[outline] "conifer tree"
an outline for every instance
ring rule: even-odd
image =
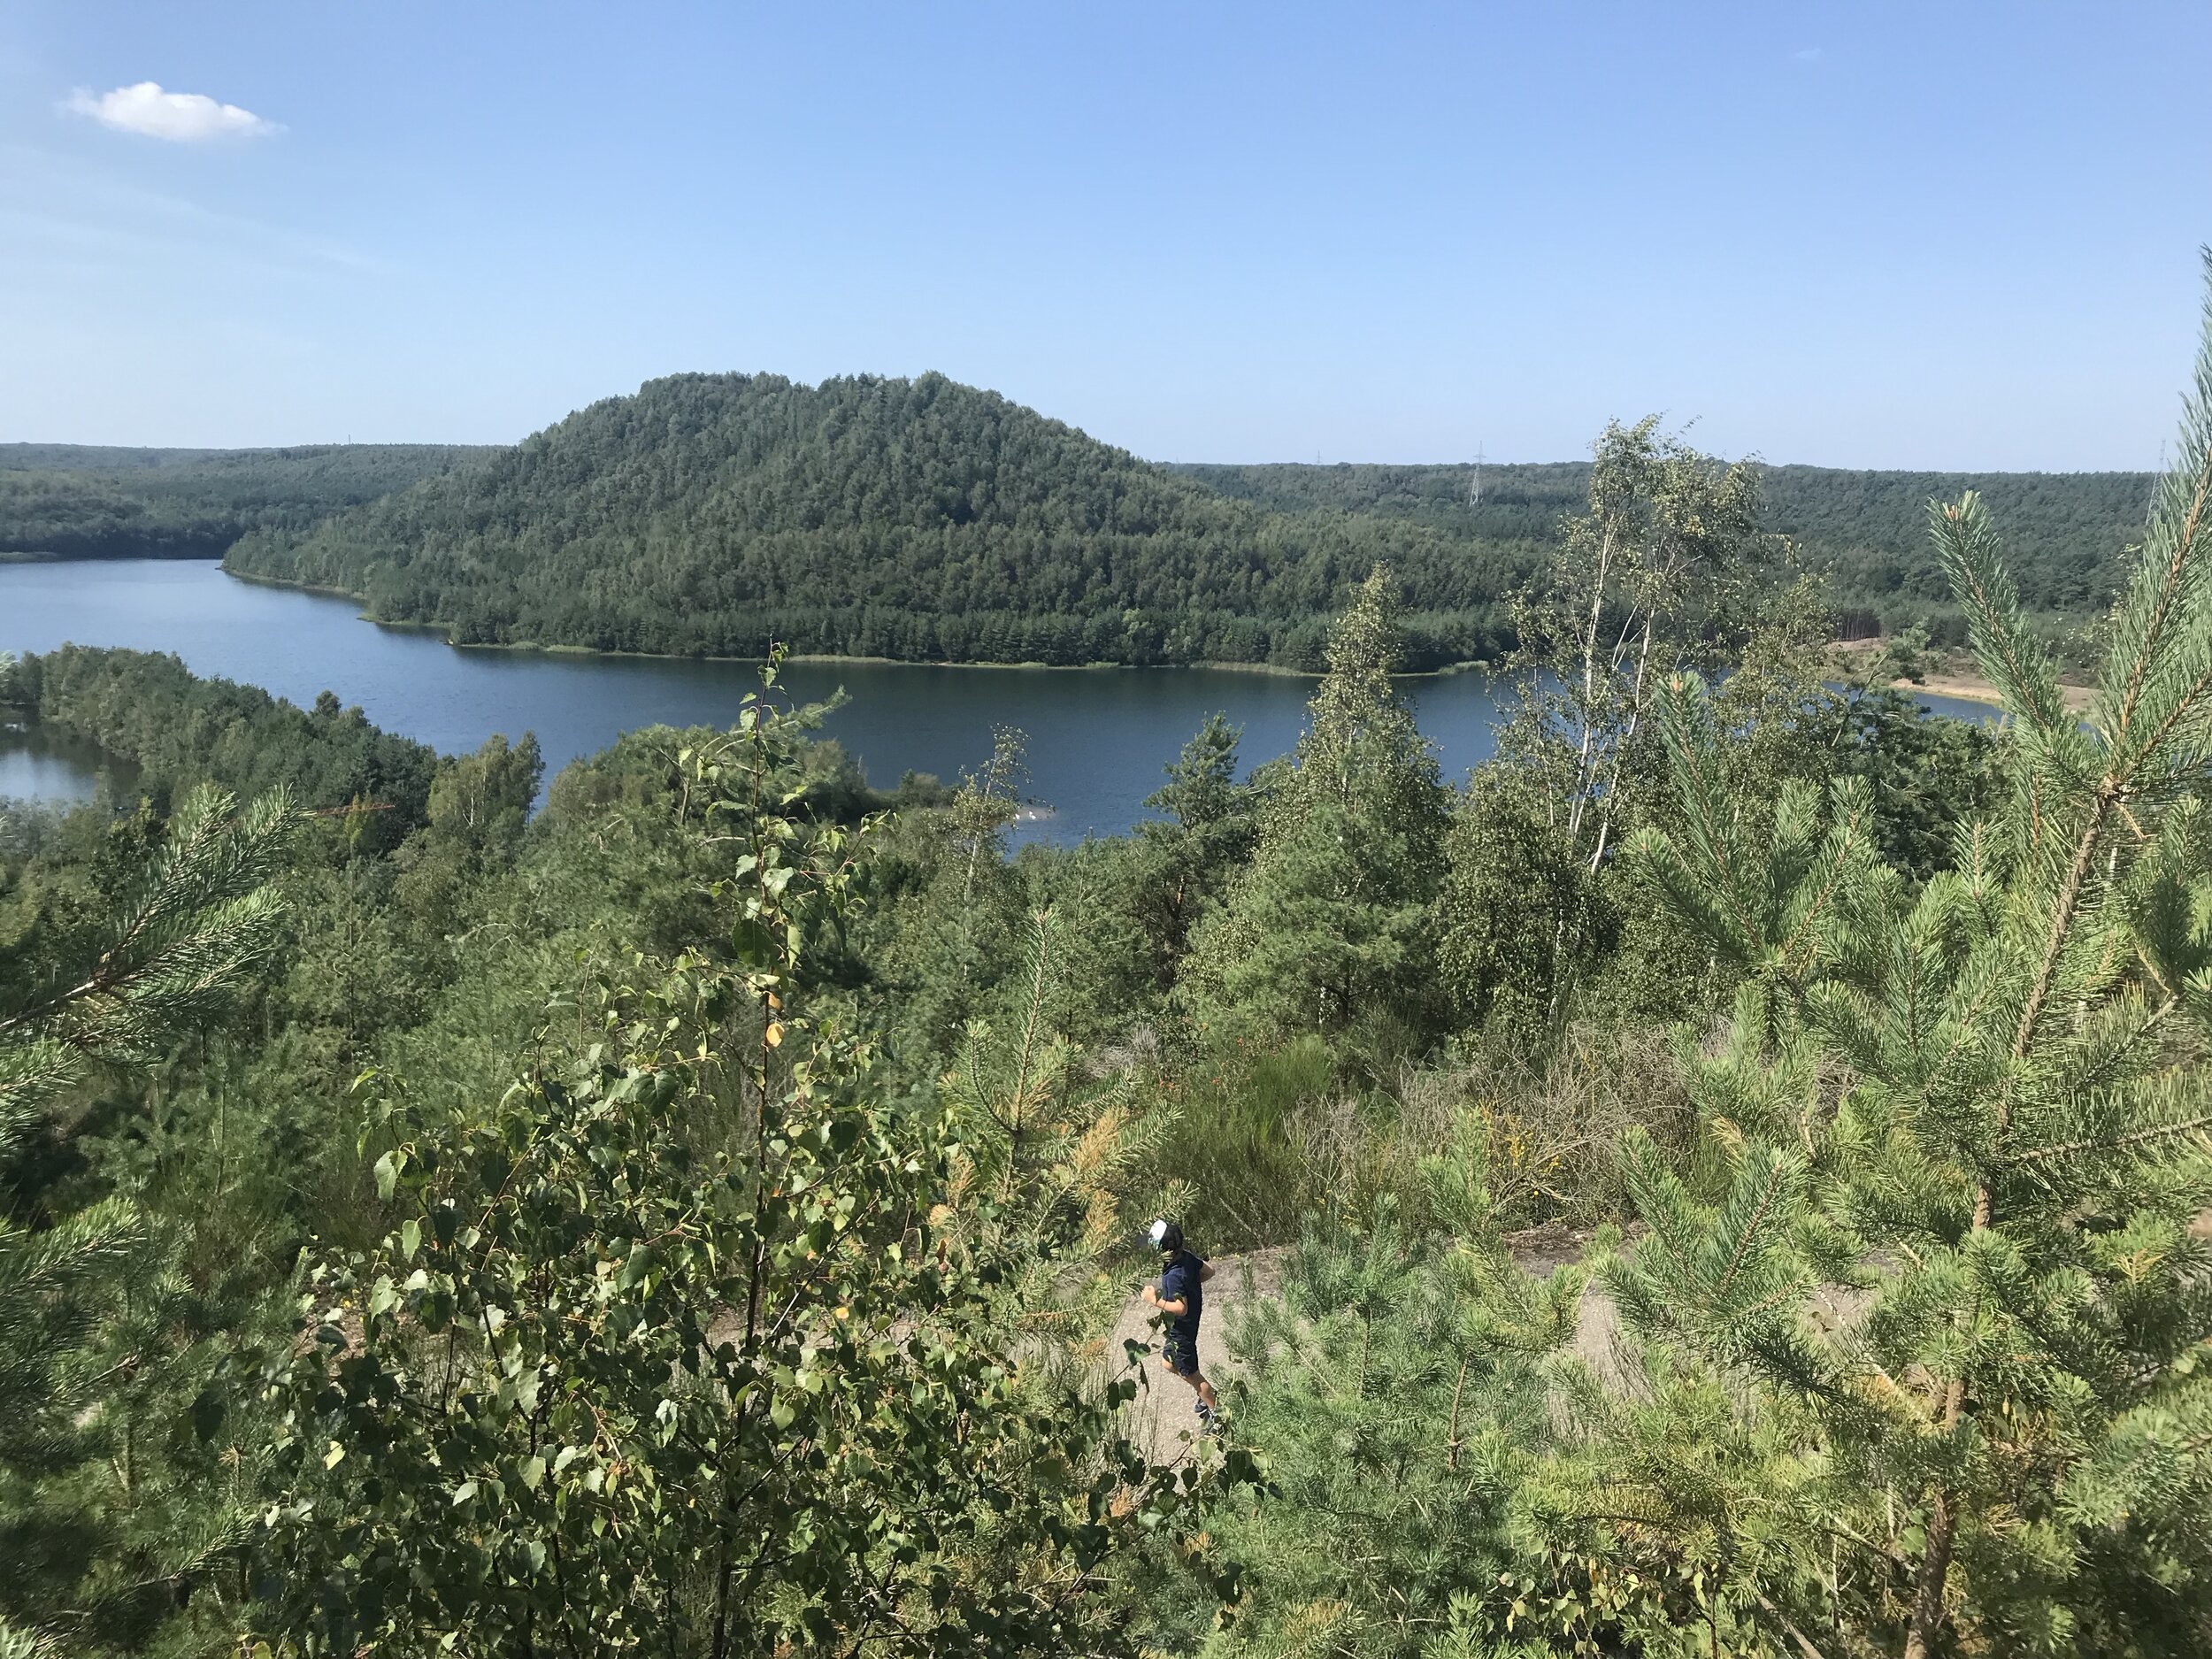
[[[1126,1300],[1126,1286],[1110,1270],[1127,1263],[1140,1237],[1137,1214],[1184,1214],[1188,1194],[1173,1185],[1157,1192],[1145,1187],[1152,1160],[1174,1118],[1133,1066],[1105,1077],[1091,1076],[1081,1050],[1054,1028],[1051,1018],[1064,924],[1049,910],[1032,913],[1027,986],[1011,1029],[1000,1032],[980,1019],[971,1023],[941,1088],[961,1148],[954,1159],[949,1201],[979,1250],[1008,1263],[1003,1290],[1006,1317],[1015,1327],[1070,1352],[1095,1337]]]
[[[1310,705],[1310,723],[1265,810],[1255,856],[1193,941],[1188,999],[1202,1022],[1248,1026],[1271,1034],[1336,1031],[1378,1010],[1417,1011],[1430,1000],[1421,981],[1447,802],[1434,757],[1390,680],[1397,663],[1398,636],[1389,572],[1378,566],[1330,634],[1326,672]]]
[[[183,802],[86,960],[58,956],[42,963],[0,1016],[0,1171],[12,1208],[0,1215],[0,1557],[16,1564],[0,1578],[0,1640],[50,1637],[86,1652],[140,1637],[177,1603],[178,1592],[229,1540],[237,1522],[215,1493],[171,1491],[155,1471],[134,1468],[120,1440],[136,1415],[124,1391],[157,1394],[167,1338],[158,1314],[170,1295],[168,1241],[126,1194],[112,1194],[75,1209],[61,1208],[18,1164],[36,1130],[67,1139],[69,1102],[96,1071],[141,1067],[157,1060],[175,1041],[223,1014],[277,949],[287,909],[274,885],[293,814],[280,792],[239,813],[232,796],[204,788]]]
[[[1018,727],[995,727],[991,755],[981,766],[963,773],[959,786],[943,810],[914,815],[904,829],[921,892],[899,918],[883,965],[902,990],[901,1018],[917,1047],[933,1056],[955,1047],[969,1019],[991,1003],[992,994],[1018,956],[1023,911],[1019,890],[1009,872],[1007,831],[1018,819],[1025,777],[1025,736]]]
[[[2212,1202],[2212,1104],[2203,1072],[2212,1008],[2212,844],[2199,792],[2212,753],[2212,316],[2211,307],[2180,447],[2109,634],[2099,688],[2084,720],[2064,704],[2049,654],[2025,624],[1986,511],[1973,495],[1932,511],[1932,531],[1984,671],[2001,693],[2016,733],[2003,810],[1962,830],[1951,869],[1916,887],[1878,857],[1863,783],[1786,789],[1771,826],[1755,826],[1724,787],[1718,738],[1692,684],[1670,688],[1665,732],[1685,828],[1638,844],[1653,878],[1745,982],[1724,1048],[1684,1047],[1729,1182],[1706,1202],[1642,1141],[1625,1148],[1647,1237],[1608,1277],[1632,1325],[1753,1391],[1755,1408],[1794,1420],[1821,1486],[1827,1571],[1768,1591],[1816,1644],[1824,1628],[1917,1659],[1949,1651],[2196,1653],[2212,1638],[2212,1245],[2193,1224]]]
[[[1168,816],[1142,821],[1136,827],[1136,841],[1155,861],[1141,872],[1147,884],[1145,910],[1170,975],[1185,953],[1195,921],[1217,901],[1231,872],[1250,856],[1257,831],[1258,787],[1237,781],[1239,730],[1217,710],[1191,739],[1167,770],[1169,781],[1144,802],[1148,808]]]

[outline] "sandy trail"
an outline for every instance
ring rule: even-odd
[[[1138,1295],[1127,1302],[1102,1348],[1109,1364],[1119,1367],[1125,1340],[1136,1340],[1153,1349],[1141,1369],[1139,1394],[1129,1407],[1131,1436],[1155,1463],[1175,1464],[1189,1455],[1198,1438],[1193,1391],[1158,1363],[1160,1333],[1156,1312]],[[1212,1258],[1216,1276],[1208,1282],[1199,1347],[1203,1374],[1225,1395],[1227,1384],[1244,1370],[1229,1354],[1225,1333],[1233,1317],[1256,1302],[1278,1297],[1290,1247],[1276,1246]],[[1586,1290],[1572,1351],[1603,1379],[1620,1376],[1617,1313],[1609,1296],[1594,1286]],[[1547,1275],[1561,1265],[1581,1260],[1591,1235],[1553,1224],[1506,1235],[1504,1241],[1515,1263],[1532,1276]]]
[[[1173,1464],[1188,1455],[1197,1437],[1194,1391],[1159,1363],[1160,1330],[1156,1311],[1138,1296],[1130,1298],[1104,1342],[1108,1364],[1119,1368],[1125,1341],[1137,1340],[1153,1349],[1141,1369],[1137,1397],[1128,1408],[1131,1437],[1155,1463]],[[1230,1357],[1225,1338],[1230,1318],[1254,1302],[1278,1297],[1288,1246],[1210,1258],[1215,1275],[1206,1285],[1199,1347],[1202,1371],[1218,1390],[1241,1370]]]

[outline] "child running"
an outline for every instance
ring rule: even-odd
[[[1197,1395],[1195,1411],[1204,1433],[1215,1427],[1217,1402],[1214,1389],[1201,1371],[1197,1341],[1204,1300],[1203,1283],[1213,1275],[1213,1268],[1185,1247],[1182,1233],[1176,1222],[1162,1217],[1152,1224],[1149,1235],[1153,1246],[1161,1253],[1163,1271],[1157,1283],[1145,1286],[1143,1300],[1169,1317],[1161,1362],[1167,1370],[1193,1386]]]

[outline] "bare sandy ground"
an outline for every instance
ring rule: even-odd
[[[2001,704],[2001,699],[1995,687],[1980,677],[1931,672],[1917,684],[1901,679],[1893,683],[1895,689],[1907,692],[1916,691],[1956,699]],[[2062,683],[2059,688],[2064,708],[2077,714],[2088,707],[2096,695],[2094,687]]]
[[[1970,655],[1963,651],[1939,653],[1927,662],[1923,680],[1916,682],[1901,679],[1891,682],[1891,688],[1905,692],[1924,692],[1934,695],[1998,705],[2002,700],[1995,687],[1981,675]],[[2085,710],[2096,695],[2093,687],[2061,683],[2060,690],[2064,707],[2076,713]],[[1838,642],[1829,648],[1839,657],[1859,656],[1876,650],[1885,642],[1878,639]]]
[[[1173,1465],[1190,1455],[1199,1436],[1193,1391],[1160,1365],[1158,1315],[1139,1295],[1127,1302],[1102,1348],[1110,1364],[1119,1366],[1127,1340],[1148,1344],[1154,1351],[1144,1363],[1138,1396],[1130,1407],[1133,1439],[1148,1448],[1151,1461]],[[1200,1343],[1201,1367],[1218,1390],[1243,1369],[1231,1356],[1224,1336],[1232,1317],[1254,1302],[1278,1297],[1289,1247],[1278,1246],[1212,1259],[1217,1274],[1208,1284]],[[1572,1351],[1602,1379],[1621,1376],[1617,1311],[1601,1290],[1593,1286],[1585,1291]],[[1506,1235],[1507,1250],[1523,1271],[1538,1277],[1582,1258],[1590,1236],[1555,1224]]]
[[[1142,1367],[1138,1396],[1130,1407],[1132,1439],[1147,1448],[1153,1462],[1172,1464],[1189,1455],[1198,1432],[1194,1390],[1160,1365],[1158,1315],[1139,1295],[1126,1302],[1103,1347],[1110,1365],[1119,1366],[1127,1340],[1146,1343],[1154,1350]],[[1215,1277],[1207,1283],[1199,1347],[1202,1370],[1218,1390],[1240,1370],[1231,1359],[1223,1336],[1232,1317],[1252,1302],[1278,1296],[1288,1247],[1271,1247],[1248,1253],[1211,1258]]]

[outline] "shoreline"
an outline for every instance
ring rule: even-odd
[[[2002,708],[2002,696],[1993,684],[1979,676],[1933,672],[1916,682],[1902,679],[1891,682],[1892,688],[1909,693],[1919,693]],[[2096,688],[2061,681],[2059,687],[2062,705],[2068,711],[2079,713],[2095,699]]]
[[[899,658],[856,653],[793,653],[786,655],[785,663],[817,664],[859,664],[887,666],[1060,672],[1151,672],[1162,670],[1204,670],[1318,680],[1322,672],[1264,663],[1206,661],[1146,664],[1105,661],[1079,664],[1053,664],[1038,661],[993,661]],[[441,635],[449,649],[674,662],[718,663],[758,666],[765,657],[640,651],[534,641],[459,641],[450,638],[450,624],[382,618],[364,609],[357,612],[357,619],[387,630]],[[225,575],[255,585],[365,604],[364,596],[350,591],[234,570],[223,564]],[[1425,680],[1471,672],[1491,673],[1496,665],[1481,662],[1461,662],[1424,671],[1400,672],[1393,679]]]
[[[786,663],[825,665],[849,664],[880,666],[1060,672],[1155,672],[1164,670],[1197,670],[1317,680],[1321,672],[1268,663],[1212,661],[1143,664],[1108,661],[1080,664],[901,658],[856,653],[796,652],[786,656]],[[640,651],[536,641],[456,641],[444,623],[385,618],[361,608],[357,619],[388,631],[434,635],[453,650],[666,662],[701,662],[758,667],[765,657]],[[2003,702],[1994,685],[1977,673],[1951,666],[1930,671],[1918,681],[1901,678],[1886,682],[1886,688],[2001,708]],[[235,570],[221,560],[194,559],[188,562],[215,562],[226,576],[253,585],[365,605],[365,596],[349,590]],[[1496,674],[1496,664],[1472,661],[1394,674],[1395,680],[1425,680],[1466,673]],[[2078,712],[2093,701],[2095,688],[2061,681],[2060,691],[2065,708]],[[64,556],[0,553],[0,563],[73,562]],[[1830,648],[1846,659],[1879,641],[1839,641]]]
[[[1918,681],[1901,677],[1886,682],[1886,688],[1909,694],[1916,693],[2001,708],[2004,700],[1994,685],[1980,673],[1970,654],[1962,649],[1931,654],[1930,664]],[[1878,640],[1837,642],[1831,646],[1832,658],[1840,671],[1855,657],[1870,655],[1882,642]],[[2080,712],[2095,698],[2096,687],[2061,680],[2059,687],[2062,704],[2070,712]]]

